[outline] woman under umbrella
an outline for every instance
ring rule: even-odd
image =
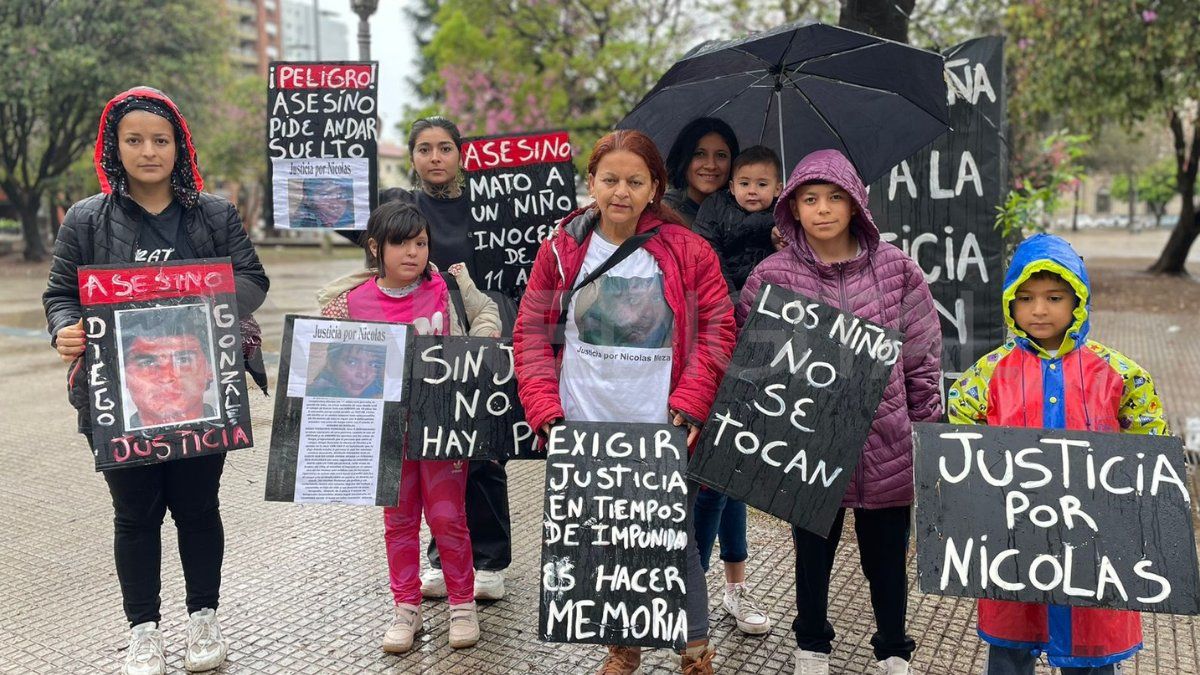
[[[739,148],[736,135],[727,123],[714,117],[700,117],[687,124],[678,134],[667,156],[666,165],[669,174],[671,189],[664,194],[664,201],[682,218],[681,223],[691,227],[700,205],[706,198],[729,184],[731,163],[738,154]]]

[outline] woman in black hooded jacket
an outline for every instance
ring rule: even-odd
[[[91,415],[82,358],[86,342],[76,274],[79,266],[160,261],[229,256],[232,260],[239,312],[244,318],[261,305],[270,284],[233,204],[204,191],[188,126],[174,103],[158,89],[137,86],[112,98],[102,112],[94,159],[102,192],[79,202],[69,210],[58,233],[48,285],[43,298],[52,344],[69,367],[69,398],[78,411],[79,431],[90,437]],[[219,513],[218,492],[225,455],[214,454],[163,463],[104,471],[115,512],[115,563],[131,634],[122,672],[131,675],[150,675],[165,672],[160,622],[161,523],[168,508],[175,522],[186,587],[189,622],[185,666],[192,671],[212,670],[224,660],[228,648],[216,618],[225,538]]]

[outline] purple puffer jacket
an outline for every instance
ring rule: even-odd
[[[764,282],[781,286],[852,313],[869,321],[899,330],[904,336],[902,356],[893,367],[860,460],[841,505],[850,508],[885,508],[912,504],[914,495],[911,422],[937,421],[943,412],[939,393],[941,336],[940,324],[929,289],[918,266],[897,247],[882,241],[868,209],[866,191],[855,169],[839,151],[822,149],[807,156],[798,164],[777,202],[774,221],[791,246],[764,259],[751,274],[742,291],[736,313],[738,326],[745,322],[750,305]],[[829,265],[816,258],[790,208],[790,196],[801,183],[817,180],[837,184],[847,191],[855,203],[857,213],[852,217],[851,232],[857,237],[861,251],[855,259]]]

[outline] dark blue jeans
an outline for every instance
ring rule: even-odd
[[[715,539],[720,539],[720,559],[727,563],[745,562],[748,557],[746,527],[747,514],[745,502],[732,499],[721,493],[709,488],[700,490],[695,502],[694,511],[694,525],[701,566],[707,573]]]

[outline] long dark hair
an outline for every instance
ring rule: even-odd
[[[622,129],[611,132],[600,138],[594,146],[587,164],[587,174],[594,177],[598,165],[605,155],[617,151],[625,151],[633,153],[643,160],[650,172],[651,178],[656,184],[651,204],[646,208],[663,220],[679,224],[683,222],[679,215],[662,201],[667,185],[667,171],[659,151],[651,139],[642,132],[635,130]]]
[[[684,190],[687,186],[687,171],[697,146],[702,138],[711,133],[716,133],[721,136],[729,148],[731,159],[739,155],[739,147],[736,135],[727,123],[715,117],[700,117],[691,121],[679,132],[668,153],[666,165],[670,173],[670,185],[675,188]]]
[[[366,233],[362,240],[364,249],[367,254],[370,266],[376,269],[380,275],[387,275],[382,263],[384,248],[387,244],[400,245],[424,232],[428,235],[429,223],[415,205],[404,201],[395,200],[380,205],[371,214],[368,220]],[[420,277],[428,281],[432,277],[428,261],[425,268]],[[376,244],[377,254],[372,254],[369,243],[373,240]]]
[[[461,155],[463,144],[461,132],[455,123],[442,116],[435,115],[418,119],[412,123],[408,135],[407,146],[411,163],[418,136],[423,132],[432,128],[439,128],[445,130]],[[414,161],[412,171],[413,183],[422,184],[422,179],[417,173]],[[457,180],[462,178],[462,172],[460,167],[455,167],[458,173]]]

